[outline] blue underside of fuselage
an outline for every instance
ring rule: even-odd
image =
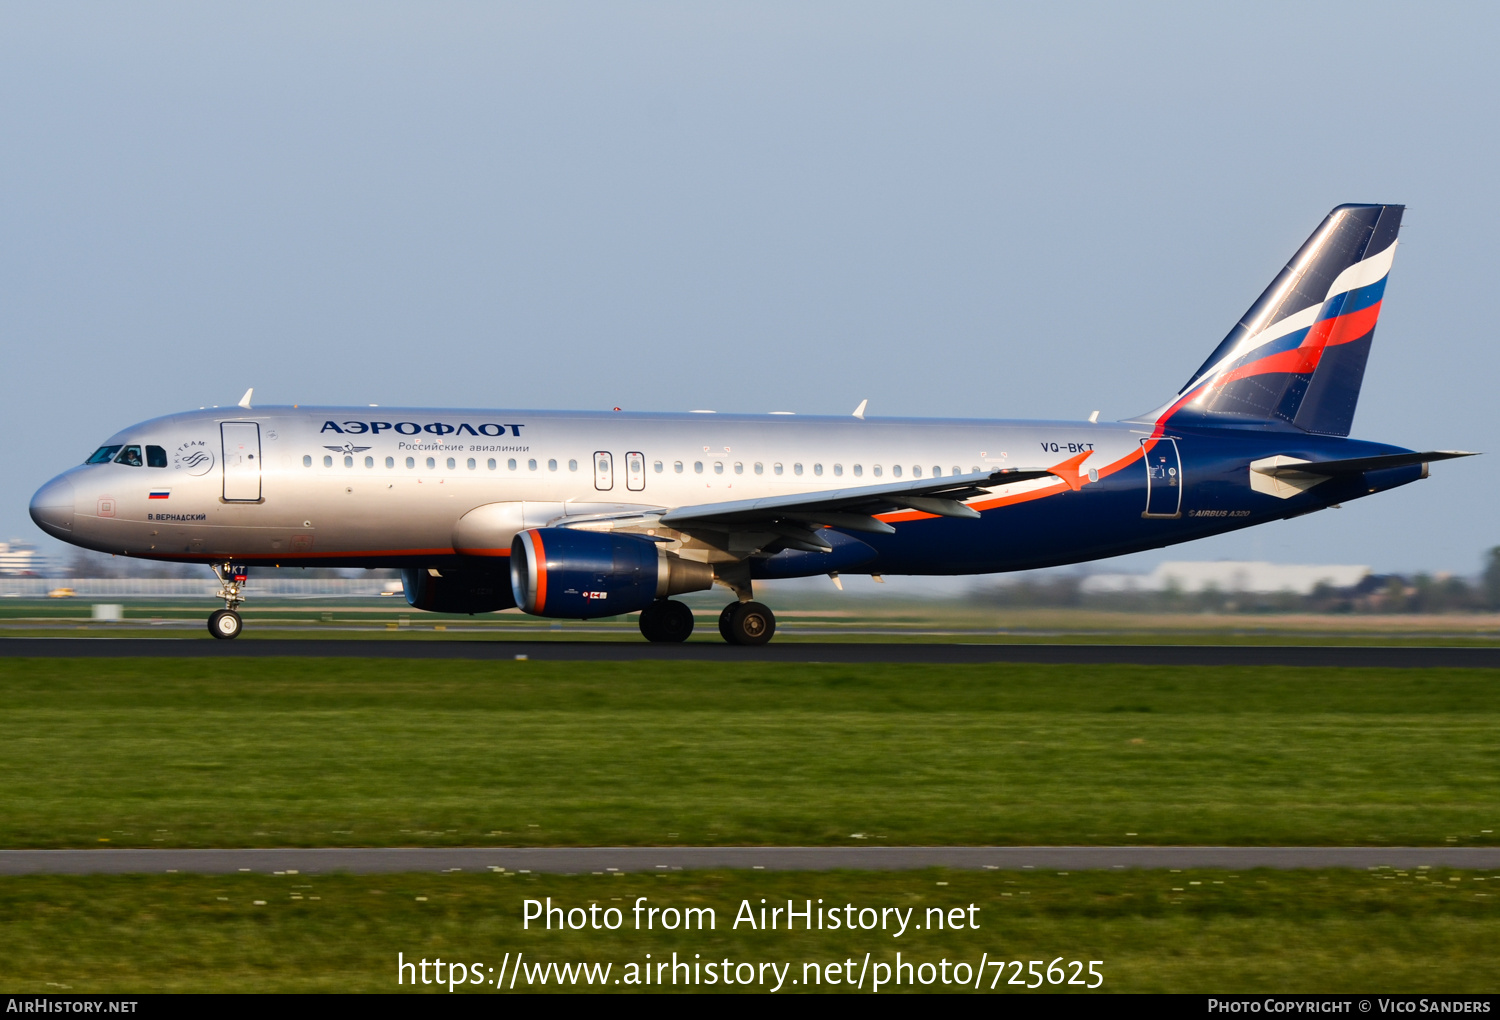
[[[895,534],[884,535],[831,531],[833,553],[787,551],[752,563],[752,577],[763,579],[818,575],[823,573],[966,574],[1024,570],[1087,561],[1173,545],[1311,512],[1420,479],[1421,465],[1334,477],[1287,500],[1251,489],[1248,463],[1279,454],[1313,462],[1407,452],[1403,448],[1351,440],[1260,434],[1208,429],[1173,432],[1181,455],[1182,496],[1177,517],[1147,517],[1147,470],[1139,460],[1076,491],[1065,489],[1040,498],[984,510],[980,519],[928,518],[897,523]]]

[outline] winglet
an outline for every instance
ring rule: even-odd
[[[251,403],[253,392],[253,387],[250,387],[245,393],[238,405],[240,407],[247,410],[251,409]]]
[[[852,416],[863,421],[865,411],[868,403],[868,399],[863,399],[854,411]]]
[[[1079,491],[1084,483],[1085,475],[1081,474],[1080,469],[1082,462],[1091,455],[1093,451],[1084,452],[1061,462],[1047,469],[1049,473],[1059,478],[1074,491]]]

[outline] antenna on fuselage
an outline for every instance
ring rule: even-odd
[[[245,393],[238,405],[240,407],[247,410],[251,409],[251,403],[253,392],[253,387],[250,387]]]
[[[1090,415],[1088,419],[1089,423],[1097,423],[1100,412],[1098,410],[1094,410]]]
[[[868,399],[863,399],[854,411],[852,416],[863,421],[865,411],[868,403]]]

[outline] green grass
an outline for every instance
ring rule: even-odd
[[[7,660],[0,661],[0,847],[352,845],[858,844],[1494,844],[1500,824],[1500,679],[1491,671],[1030,666],[883,666],[335,660]]]
[[[1100,960],[1104,991],[1239,992],[1492,992],[1500,983],[1500,875],[1469,872],[1201,872],[1059,873],[929,871],[913,873],[801,873],[709,872],[664,875],[582,876],[419,874],[375,876],[121,876],[0,878],[0,991],[12,993],[286,991],[397,991],[397,957],[477,964],[487,980],[519,952],[527,963],[611,963],[609,991],[632,990],[612,981],[650,959],[791,965],[783,991],[804,991],[805,965],[852,962],[856,978],[868,953],[875,964],[963,962],[974,968],[983,958],[1042,962]],[[822,899],[825,906],[913,909],[911,923],[923,924],[929,908],[963,907],[978,929],[950,930],[865,931],[768,931],[732,926],[742,899],[758,910],[762,897],[771,905]],[[623,925],[617,932],[522,929],[523,900],[548,898],[561,907],[622,907]],[[634,930],[630,906],[642,895],[650,907],[713,907],[714,930]],[[997,991],[1019,992],[1008,966]],[[988,995],[996,970],[986,966],[982,987]],[[514,990],[545,990],[520,978]],[[415,990],[448,994],[446,986],[420,986]]]

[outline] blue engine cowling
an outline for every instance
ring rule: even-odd
[[[420,610],[442,613],[487,613],[515,607],[507,574],[502,572],[444,569],[409,568],[402,571],[404,593],[409,605]]]
[[[713,581],[712,569],[707,564],[684,560],[663,548],[663,544],[638,536],[557,528],[523,530],[513,539],[510,560],[512,589],[517,605],[528,614],[550,617],[585,619],[618,615],[642,610],[661,597],[711,588]]]

